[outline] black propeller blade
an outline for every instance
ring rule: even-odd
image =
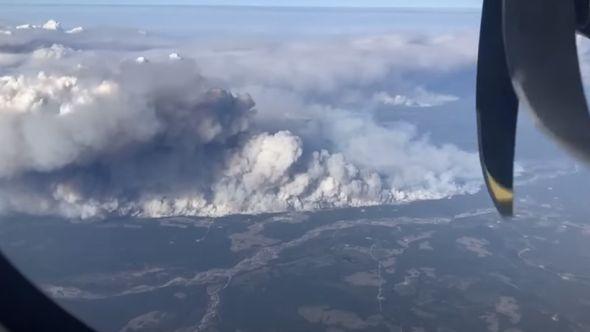
[[[580,158],[590,161],[590,118],[582,84],[576,44],[576,20],[575,3],[571,0],[504,0],[504,37],[508,63],[513,85],[520,100],[526,104],[538,121],[538,125],[569,150]]]
[[[477,109],[481,162],[488,189],[500,213],[506,216],[513,214],[513,170],[518,99],[532,112],[539,126],[553,138],[581,160],[590,161],[590,118],[581,79],[576,43],[576,31],[586,34],[589,26],[588,13],[590,8],[588,0],[484,0],[479,55],[477,89]]]
[[[518,101],[513,89],[506,60],[502,28],[502,0],[485,0],[483,6],[481,30],[480,37],[476,94],[476,101],[480,158],[484,176],[489,192],[499,212],[503,215],[511,215],[513,211],[513,172],[516,126],[518,110]]]

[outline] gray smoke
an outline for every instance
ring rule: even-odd
[[[385,78],[414,52],[430,47],[442,50],[437,59],[447,68],[472,65],[472,59],[464,52],[464,38],[409,40],[401,38],[341,41],[322,50],[318,44],[288,45],[275,50],[276,59],[263,66],[259,61],[268,50],[263,46],[254,46],[248,55],[230,57],[228,50],[218,50],[217,56],[189,47],[179,55],[169,42],[143,36],[130,38],[128,32],[107,38],[106,32],[87,31],[82,28],[66,29],[56,22],[20,27],[0,27],[0,61],[5,68],[0,79],[0,202],[0,212],[60,215],[72,218],[88,218],[118,215],[154,217],[181,215],[217,216],[238,213],[255,213],[400,203],[476,192],[480,188],[476,155],[449,145],[437,145],[418,133],[416,127],[400,122],[386,126],[378,124],[368,111],[348,108],[357,101],[376,98],[367,89]],[[313,61],[313,54],[327,54],[337,47],[352,51],[346,58],[323,68]],[[449,96],[425,92],[419,97],[438,102],[455,101]],[[391,54],[393,48],[406,51],[395,61],[385,60],[381,53]],[[436,67],[423,55],[417,65],[423,70]],[[302,52],[310,53],[299,65],[293,60]],[[369,59],[375,68],[363,68]]]

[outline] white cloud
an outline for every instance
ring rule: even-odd
[[[18,30],[25,30],[37,28],[37,26],[30,24],[21,24],[23,25],[19,25],[15,27]]]
[[[50,47],[46,48],[41,48],[36,50],[32,53],[32,57],[39,60],[52,59],[56,59],[58,60],[62,58],[67,55],[67,53],[73,51],[67,48],[62,45],[58,44],[54,44]]]
[[[40,25],[30,24],[30,23],[18,25],[15,28],[18,30],[27,30],[42,29],[52,31],[60,31],[62,30],[61,23],[56,21],[56,20],[51,19]]]
[[[71,34],[76,34],[84,32],[84,28],[82,27],[75,27],[71,29],[66,31],[66,33]]]
[[[198,56],[204,74],[209,77],[220,78],[234,84],[252,85],[253,84],[292,90],[302,93],[315,93],[338,94],[351,88],[368,87],[394,79],[400,86],[406,78],[401,76],[405,73],[424,71],[430,76],[462,68],[475,64],[477,47],[475,34],[467,33],[445,34],[437,36],[421,35],[408,32],[388,35],[313,40],[259,43],[251,46],[236,47],[234,43],[226,45],[216,45],[215,51],[195,45],[193,52]]]
[[[183,58],[177,53],[174,52],[169,54],[169,59],[172,60],[180,60]]]
[[[393,95],[386,92],[379,92],[374,95],[374,100],[385,105],[392,106],[399,106],[415,108],[427,108],[444,105],[448,103],[458,101],[459,97],[451,95],[434,93],[428,91],[421,87],[418,87],[412,95],[397,94]]]
[[[61,30],[61,23],[58,22],[54,20],[48,20],[47,22],[42,25],[42,28],[46,30]]]
[[[14,76],[0,77],[0,131],[4,142],[11,142],[0,147],[0,176],[6,177],[29,171],[52,171],[68,165],[79,160],[86,155],[119,145],[125,145],[128,141],[145,139],[156,130],[156,123],[149,111],[131,110],[118,93],[118,84],[111,81],[86,83],[73,76],[53,76],[41,72],[36,77]],[[110,140],[117,137],[118,143]]]

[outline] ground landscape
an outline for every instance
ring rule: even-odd
[[[535,203],[576,175],[565,175],[555,179],[544,179],[527,186],[519,205],[519,215],[513,220],[500,220],[483,195],[399,206],[224,218],[169,218],[157,220],[110,220],[72,225],[68,221],[19,218],[2,222],[0,236],[5,251],[58,301],[101,330],[142,331],[276,331],[286,329],[296,331],[586,331],[590,328],[586,313],[590,304],[590,269],[588,263],[590,224],[576,221],[575,205],[556,197],[552,206]]]

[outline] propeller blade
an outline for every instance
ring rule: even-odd
[[[577,29],[578,33],[590,38],[590,1],[586,0],[575,0],[575,9],[577,21]]]
[[[513,175],[516,127],[518,111],[518,99],[513,89],[506,60],[502,30],[502,2],[498,0],[484,0],[480,36],[477,74],[476,103],[480,159],[485,180],[488,190],[500,214],[506,216],[511,216],[513,212]]]
[[[514,88],[520,100],[526,104],[537,120],[538,125],[576,156],[586,161],[590,161],[590,118],[581,78],[576,43],[576,33],[577,21],[575,0],[503,0],[504,9],[504,36],[508,65]]]

